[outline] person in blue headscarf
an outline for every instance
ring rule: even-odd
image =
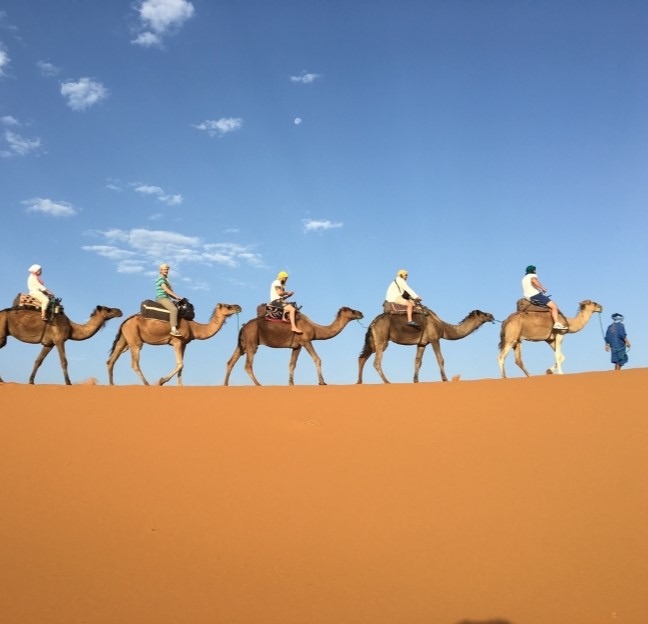
[[[631,346],[623,323],[624,317],[619,313],[614,313],[612,316],[613,323],[608,326],[605,336],[605,350],[611,353],[611,361],[614,365],[614,370],[620,370],[628,361],[627,349]]]

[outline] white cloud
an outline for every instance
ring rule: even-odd
[[[5,157],[16,155],[23,156],[33,153],[37,153],[41,151],[41,142],[40,138],[32,139],[26,138],[15,132],[9,130],[5,130],[4,137],[9,148],[9,151],[2,152]]]
[[[61,84],[61,93],[67,100],[67,105],[74,110],[81,111],[98,103],[107,98],[109,93],[105,86],[100,82],[89,79],[91,78],[84,77],[75,82],[70,80]]]
[[[192,126],[206,132],[210,137],[217,136],[222,136],[228,133],[236,131],[242,127],[243,121],[241,118],[222,118],[218,120],[207,120],[197,125]]]
[[[300,75],[296,75],[290,76],[290,81],[295,83],[310,84],[319,78],[321,78],[321,74],[313,73],[302,72]]]
[[[210,266],[220,265],[234,268],[243,264],[254,267],[264,266],[261,256],[250,246],[231,243],[205,243],[199,237],[189,236],[175,232],[139,228],[130,230],[114,229],[92,233],[103,239],[104,244],[84,246],[84,250],[107,258],[116,263],[119,272],[140,272],[164,260],[175,266],[193,264]]]
[[[139,185],[135,187],[135,191],[142,194],[156,196],[158,200],[170,206],[173,206],[182,204],[184,200],[181,194],[170,195],[165,193],[161,187],[149,185]]]
[[[177,31],[184,23],[194,15],[195,10],[193,4],[185,0],[142,0],[135,9],[139,12],[140,26],[140,32],[131,43],[145,47],[161,46],[164,37]]]
[[[159,195],[163,194],[162,188],[156,186],[148,185],[140,185],[135,187],[135,191],[142,194],[151,195]]]
[[[27,212],[33,212],[40,213],[56,217],[69,217],[77,214],[77,210],[69,202],[57,202],[44,198],[33,198],[28,200],[24,200],[20,203],[27,206]]]
[[[305,219],[301,222],[303,222],[305,232],[322,231],[331,229],[343,227],[343,223],[339,222],[333,222],[328,220],[324,220]]]
[[[7,116],[3,116],[0,120],[5,126],[19,126],[21,125],[19,121],[17,119],[10,115],[5,115]]]
[[[43,61],[38,61],[37,66],[43,76],[51,77],[57,75],[60,71],[60,69],[51,63]]]
[[[0,77],[6,75],[6,70],[8,69],[10,62],[10,58],[6,50],[0,41]]]

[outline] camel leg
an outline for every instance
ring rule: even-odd
[[[140,359],[141,345],[131,345],[131,366],[140,379],[144,385],[149,385],[140,368],[139,361]]]
[[[431,345],[435,354],[441,375],[442,381],[447,381],[447,377],[445,372],[444,361],[442,354],[439,339],[430,342]]]
[[[559,374],[563,374],[562,363],[564,361],[565,357],[562,351],[562,341],[564,337],[562,334],[555,334],[553,338],[546,341],[555,353],[554,364],[545,372],[548,374],[552,374],[555,372]]]
[[[246,356],[245,369],[251,379],[257,386],[261,385],[255,376],[253,370],[253,364],[254,358],[257,348],[253,347],[249,347],[246,351]]]
[[[388,342],[383,345],[375,344],[375,350],[374,367],[384,383],[390,383],[386,377],[382,369],[382,361],[383,355],[388,346]]]
[[[500,351],[497,359],[499,366],[502,379],[503,378],[507,378],[505,370],[505,360],[511,348],[511,345],[507,343]]]
[[[119,340],[115,345],[109,358],[107,361],[107,368],[109,383],[109,385],[114,385],[113,376],[113,372],[114,366],[117,360],[124,352],[128,350],[128,345],[123,335],[120,335]]]
[[[294,385],[294,373],[296,366],[297,360],[301,350],[301,346],[298,347],[292,350],[289,365],[289,385]]]
[[[319,385],[327,385],[323,378],[321,366],[321,360],[313,347],[312,343],[308,342],[304,344],[304,347],[311,356],[315,364],[317,370],[318,380]]]
[[[176,340],[171,343],[174,349],[176,363],[173,371],[168,376],[160,378],[157,385],[163,385],[171,379],[177,374],[178,376],[178,385],[182,386],[181,372],[183,368],[183,356],[186,343]]]
[[[513,347],[514,351],[516,365],[522,370],[527,377],[531,377],[529,373],[525,367],[522,358],[522,342],[518,341]]]
[[[423,354],[424,356],[425,345],[417,345],[415,360],[414,376],[413,380],[414,384],[419,382],[419,371],[422,364]]]
[[[226,374],[224,382],[224,385],[227,386],[229,385],[229,381],[230,375],[235,365],[242,355],[242,351],[240,345],[237,345],[236,349],[228,361],[226,367]]]
[[[29,384],[34,384],[35,380],[36,374],[39,368],[44,360],[51,351],[55,345],[50,345],[48,346],[43,346],[39,355],[35,361],[29,380]],[[65,361],[65,357],[63,353],[63,357],[60,358],[66,384],[70,384],[69,378],[67,376],[67,361]]]

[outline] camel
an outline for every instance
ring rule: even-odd
[[[169,322],[145,317],[138,313],[131,316],[122,322],[112,346],[107,364],[109,384],[114,386],[113,377],[113,370],[115,363],[120,356],[130,348],[131,354],[131,366],[144,384],[149,385],[141,370],[139,363],[142,344],[157,345],[171,344],[175,353],[176,365],[172,372],[168,375],[159,379],[158,385],[163,385],[177,375],[177,385],[183,386],[182,373],[184,365],[184,355],[187,344],[195,339],[204,340],[211,338],[220,330],[229,316],[240,313],[242,309],[240,305],[218,303],[215,308],[208,323],[204,324],[179,318],[178,329],[181,335],[176,337],[169,334]]]
[[[587,323],[594,312],[600,313],[603,309],[601,305],[590,300],[580,302],[578,314],[573,318],[567,318],[560,312],[559,321],[568,326],[568,330],[554,330],[551,316],[548,311],[517,311],[508,316],[502,324],[500,337],[498,361],[502,378],[506,378],[505,361],[508,352],[513,348],[517,365],[527,377],[530,376],[522,361],[522,340],[537,342],[546,341],[555,353],[555,362],[546,372],[551,375],[555,371],[559,374],[563,374],[562,365],[565,357],[562,351],[562,342],[566,333],[575,333],[581,330]]]
[[[440,345],[440,339],[455,340],[462,339],[475,331],[486,322],[495,322],[492,314],[478,310],[473,310],[457,325],[448,324],[441,319],[430,309],[422,306],[414,311],[416,321],[421,324],[421,328],[417,329],[406,325],[406,314],[396,314],[384,313],[377,316],[370,325],[365,336],[365,343],[358,360],[359,367],[357,384],[362,384],[363,369],[370,356],[375,353],[374,367],[384,383],[390,383],[383,372],[381,364],[383,355],[390,341],[402,345],[417,345],[413,382],[419,383],[419,373],[426,345],[431,344],[438,363],[442,380],[447,381]]]
[[[231,372],[239,358],[245,353],[246,357],[245,369],[256,386],[261,385],[254,374],[253,369],[254,357],[259,346],[263,345],[273,348],[288,348],[292,350],[289,366],[289,385],[294,385],[294,373],[298,357],[303,346],[311,356],[316,366],[319,385],[326,385],[321,371],[321,361],[312,344],[312,340],[327,340],[336,336],[343,330],[350,321],[363,319],[363,313],[343,306],[337,313],[336,317],[330,325],[324,326],[316,324],[303,314],[298,317],[297,325],[304,333],[298,334],[292,332],[289,323],[268,321],[261,316],[252,319],[243,325],[239,333],[237,346],[233,354],[227,363],[224,385],[228,385]]]
[[[62,312],[53,316],[50,321],[44,322],[41,318],[40,309],[22,308],[23,309],[10,308],[0,311],[0,348],[4,347],[8,336],[12,336],[18,340],[32,344],[42,344],[42,349],[34,364],[28,383],[33,384],[38,370],[42,363],[55,345],[57,349],[66,385],[72,385],[68,373],[68,364],[65,352],[65,341],[70,340],[81,341],[93,337],[105,324],[109,319],[121,317],[122,313],[120,309],[101,306],[96,306],[87,322],[83,324],[78,324],[72,321]]]

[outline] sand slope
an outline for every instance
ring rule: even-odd
[[[521,379],[419,384],[309,387],[178,387],[36,386],[0,383],[0,621],[4,624],[366,624],[456,624],[460,622],[522,624],[645,623],[648,619],[648,418],[644,400],[648,369]]]

